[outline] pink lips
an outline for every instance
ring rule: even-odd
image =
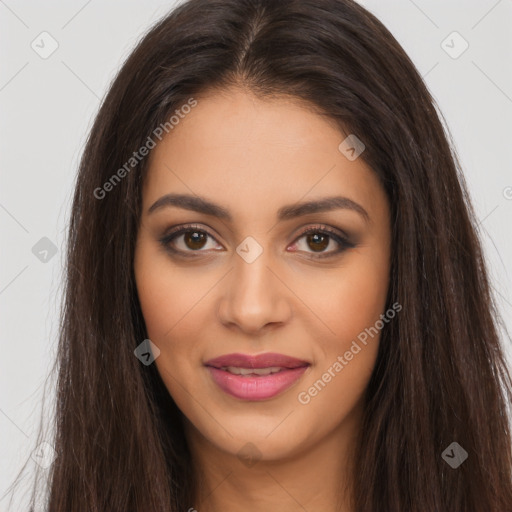
[[[271,353],[265,353],[255,356],[240,354],[228,354],[210,360],[205,363],[217,385],[225,392],[237,398],[248,400],[264,400],[274,397],[287,389],[302,376],[309,366],[308,362],[281,354]],[[246,375],[233,374],[225,369],[231,367],[246,369],[280,368],[278,372],[267,375],[257,375],[253,373]]]

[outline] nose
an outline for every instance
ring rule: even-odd
[[[224,282],[218,308],[218,316],[223,325],[231,328],[235,327],[244,332],[251,334],[256,334],[286,323],[291,316],[290,290],[283,283],[284,279],[276,277],[279,273],[276,268],[272,268],[270,259],[265,251],[254,261],[249,263],[237,254],[234,255],[234,269],[230,272]]]

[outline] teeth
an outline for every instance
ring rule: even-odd
[[[258,375],[269,375],[280,371],[283,369],[280,367],[256,368],[248,369],[247,368],[233,367],[223,367],[222,370],[227,371],[233,374],[245,376],[253,374]]]

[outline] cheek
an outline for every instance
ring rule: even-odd
[[[339,331],[344,340],[350,339],[354,339],[367,328],[374,325],[384,311],[388,287],[387,276],[382,274],[375,269],[370,267],[366,267],[359,272],[355,271],[348,276],[340,287],[338,304],[342,306],[338,310],[336,330]]]
[[[324,346],[324,351],[332,355],[333,351],[344,351],[359,334],[375,324],[385,309],[388,288],[389,284],[388,269],[384,259],[372,258],[363,253],[354,253],[339,271],[315,280],[315,287],[311,288],[307,296],[311,309],[317,313],[319,318],[329,329],[330,333],[329,340]]]
[[[382,258],[377,258],[375,252],[366,250],[357,253],[334,277],[323,279],[315,289],[316,293],[310,295],[312,309],[321,313],[321,319],[331,332],[327,337],[317,337],[318,360],[309,377],[299,391],[298,401],[312,413],[317,410],[319,414],[330,404],[337,403],[337,410],[332,412],[339,422],[350,411],[361,398],[368,383],[376,361],[382,327],[381,314],[385,314],[386,301],[389,282],[386,252]]]
[[[136,252],[134,266],[139,299],[148,337],[160,350],[160,354],[155,363],[167,387],[173,396],[180,393],[180,382],[185,382],[187,376],[196,375],[198,362],[202,359],[201,345],[193,342],[206,334],[206,328],[202,323],[207,317],[207,312],[213,308],[205,291],[210,289],[215,283],[215,277],[206,272],[181,268],[170,265],[166,255],[154,250],[146,243],[139,246]]]
[[[187,317],[194,314],[195,306],[201,302],[209,283],[206,273],[202,279],[200,272],[182,269],[171,265],[166,255],[150,248],[148,243],[141,243],[136,252],[134,265],[137,289],[142,311],[149,337],[159,345],[173,338],[173,333],[179,329],[180,333],[187,324]]]

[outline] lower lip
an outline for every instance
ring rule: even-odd
[[[307,370],[308,366],[298,368],[281,370],[280,372],[263,376],[246,376],[236,375],[220,369],[212,367],[208,367],[215,382],[223,391],[232,396],[245,400],[265,400],[276,396],[283,392],[296,382],[304,373]]]

